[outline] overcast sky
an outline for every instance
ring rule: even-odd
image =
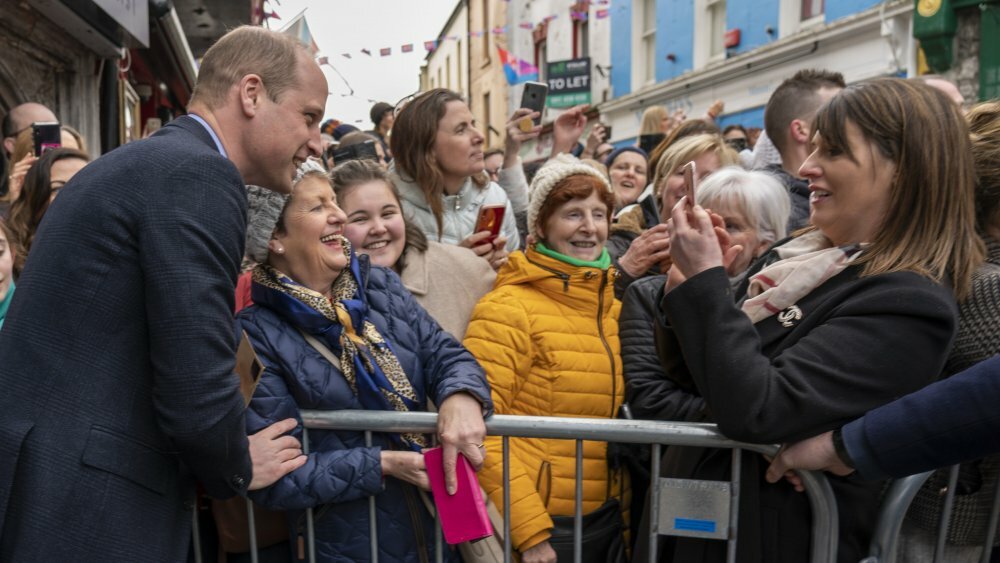
[[[328,68],[324,68],[331,94],[327,101],[326,118],[336,118],[364,129],[370,129],[369,110],[372,104],[369,99],[394,104],[419,88],[419,70],[426,53],[422,42],[436,38],[459,0],[280,0],[280,6],[275,2],[268,3],[282,20],[269,23],[273,29],[280,28],[304,8],[310,29],[321,51],[344,77],[354,90],[354,97],[345,96],[349,91],[343,80]],[[400,53],[401,44],[414,44],[413,53]],[[390,46],[393,55],[381,58],[378,50]],[[373,52],[370,57],[359,52],[363,47]],[[351,60],[341,56],[345,52],[350,53]]]

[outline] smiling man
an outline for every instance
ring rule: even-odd
[[[179,561],[187,557],[196,480],[212,495],[223,498],[268,485],[305,462],[296,439],[284,435],[295,423],[283,420],[247,440],[243,404],[234,370],[236,344],[232,319],[235,281],[243,253],[247,206],[245,182],[288,193],[297,164],[320,153],[319,125],[328,91],[322,72],[296,40],[260,28],[242,27],[224,36],[204,57],[188,116],[179,118],[148,139],[113,150],[74,176],[51,207],[37,235],[0,338],[0,511],[0,561]]]

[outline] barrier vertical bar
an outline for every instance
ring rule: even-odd
[[[434,520],[435,524],[435,559],[436,563],[443,563],[443,532],[441,526],[440,519],[435,511],[435,516]]]
[[[737,543],[740,498],[741,478],[741,465],[742,457],[740,448],[732,448],[732,459],[730,493],[730,503],[729,536],[727,539],[727,563],[735,563]]]
[[[377,526],[376,501],[375,495],[369,496],[369,530],[370,544],[371,562],[378,563],[378,549]],[[373,447],[372,433],[369,429],[364,432],[365,438],[365,445],[369,448]]]
[[[251,563],[258,563],[258,553],[256,531],[255,517],[253,509],[253,502],[247,497],[246,504],[248,519],[249,543]]]
[[[316,563],[315,549],[314,508],[308,508],[306,512],[307,553],[309,562]],[[308,455],[310,452],[309,433],[307,428],[303,428],[302,443],[303,454]]]
[[[661,443],[652,444],[651,459],[650,484],[649,518],[650,522],[649,543],[648,551],[649,553],[649,562],[657,561],[657,554],[659,530],[659,510],[660,476]]]
[[[980,563],[988,563],[991,557],[993,543],[998,522],[1000,519],[1000,482],[995,483],[994,495],[985,540],[983,544],[983,550]]]
[[[574,516],[574,535],[573,539],[574,563],[582,563],[582,498],[583,494],[582,489],[583,455],[583,441],[577,438],[576,443],[576,460]]]
[[[951,519],[959,473],[959,465],[953,465],[949,470],[949,476],[946,495],[939,525],[938,533],[934,556],[933,563],[940,563],[942,560],[947,540],[947,534]]]
[[[503,517],[504,563],[510,563],[512,560],[512,542],[510,534],[510,494],[509,483],[510,479],[509,456],[509,436],[505,435],[502,438],[502,458],[503,488]]]
[[[192,525],[192,547],[195,563],[202,563],[202,558],[200,536],[200,526],[198,516],[197,497],[194,502]]]

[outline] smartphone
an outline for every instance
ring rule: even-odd
[[[533,120],[534,125],[540,125],[541,121],[541,115],[544,111],[548,90],[548,86],[543,83],[529,81],[525,83],[520,108],[526,108],[539,113],[539,116]]]
[[[476,233],[483,231],[489,231],[490,235],[486,240],[486,242],[492,243],[500,233],[504,218],[506,209],[506,205],[486,205],[480,208],[475,228],[473,232]]]
[[[607,142],[609,143],[612,138],[612,129],[611,125],[605,124],[602,123],[605,133],[605,141],[603,142]]]
[[[61,147],[61,128],[59,122],[36,122],[31,124],[32,130],[32,135],[34,146],[34,156],[39,157],[49,150]]]
[[[682,167],[686,192],[691,206],[695,206],[695,195],[697,180],[696,165],[694,161],[690,161]]]

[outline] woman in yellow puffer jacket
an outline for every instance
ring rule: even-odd
[[[605,245],[615,200],[608,182],[598,171],[566,154],[550,160],[534,177],[528,214],[529,229],[538,242],[510,256],[510,260],[498,273],[496,285],[476,306],[464,343],[486,370],[497,414],[614,418],[624,396],[618,329],[619,302],[613,298],[614,273]],[[551,563],[567,552],[556,542],[550,540],[554,516],[573,516],[575,509],[575,440],[512,438],[510,442],[511,538],[524,563]],[[588,441],[583,444],[583,514],[608,511],[616,498],[615,519],[625,502],[621,471],[608,468],[606,443]],[[497,506],[503,507],[502,438],[490,436],[486,443],[488,454],[478,478]],[[614,555],[600,554],[598,561],[614,561]],[[613,549],[619,550],[623,542],[619,533]]]

